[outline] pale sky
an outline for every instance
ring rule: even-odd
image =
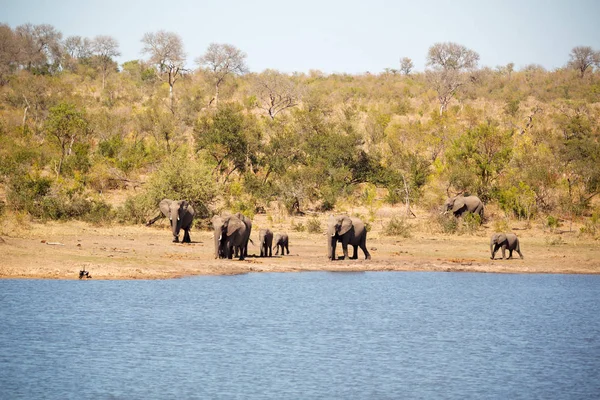
[[[386,68],[398,68],[400,57],[410,57],[419,71],[423,71],[428,48],[436,42],[457,42],[480,54],[480,66],[494,67],[513,62],[517,69],[530,64],[539,64],[549,70],[564,66],[573,47],[583,45],[600,50],[600,0],[419,0],[414,1],[368,0],[305,0],[301,1],[247,0],[196,1],[192,0],[161,1],[145,0],[0,0],[0,23],[5,23],[13,28],[24,23],[51,24],[66,37],[76,35],[92,38],[97,35],[109,35],[118,40],[122,56],[117,59],[118,63],[143,58],[140,41],[144,33],[162,30],[178,33],[183,40],[189,67],[195,68],[194,60],[205,52],[210,43],[229,43],[244,51],[251,71],[259,72],[269,67],[284,72],[320,70],[326,73],[380,73]]]

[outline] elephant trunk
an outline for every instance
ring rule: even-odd
[[[490,244],[490,250],[491,256],[493,259],[494,255],[494,243],[493,240]]]

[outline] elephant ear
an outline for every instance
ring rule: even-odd
[[[496,239],[496,243],[504,243],[507,239],[507,238],[506,234],[502,233],[501,233],[499,234],[498,234]]]
[[[237,231],[241,229],[245,228],[245,225],[240,219],[236,218],[230,218],[228,223],[227,230],[227,236],[231,236],[232,235]]]
[[[353,226],[352,220],[348,217],[346,216],[342,218],[342,221],[338,235],[343,235],[347,233]]]
[[[465,202],[464,197],[457,197],[455,200],[453,205],[452,212],[456,212],[458,211],[465,206]]]
[[[161,212],[165,217],[169,217],[170,213],[170,206],[172,202],[172,200],[168,199],[163,199],[159,204],[159,208]]]

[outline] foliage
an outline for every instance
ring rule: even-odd
[[[322,233],[321,225],[319,220],[317,216],[312,216],[307,222],[306,228],[309,233]]]
[[[384,234],[388,236],[399,236],[404,238],[408,238],[412,236],[412,226],[407,222],[406,218],[399,217],[395,215],[384,227]]]

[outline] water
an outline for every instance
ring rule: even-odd
[[[600,276],[566,275],[512,275],[449,273],[323,273],[257,274],[223,277],[203,277],[162,281],[96,281],[0,280],[0,399],[9,399],[409,399],[597,399],[600,395]]]

